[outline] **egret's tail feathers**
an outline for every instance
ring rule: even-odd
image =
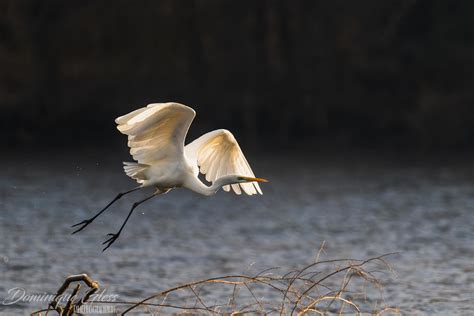
[[[127,176],[132,177],[130,178],[134,179],[139,183],[143,183],[146,179],[146,177],[144,171],[150,166],[146,164],[141,164],[133,162],[124,162],[124,170]]]

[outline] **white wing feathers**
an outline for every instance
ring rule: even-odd
[[[205,174],[207,181],[213,182],[218,178],[223,176],[232,174],[253,177],[255,176],[245,157],[232,133],[224,129],[219,129],[203,135],[191,143],[185,146],[185,153],[187,157],[193,161],[197,161],[201,173]],[[233,191],[237,194],[241,194],[242,191],[249,195],[258,194],[263,194],[257,182],[231,184]],[[230,191],[230,185],[223,186],[224,191]]]
[[[138,163],[125,163],[124,169],[127,174],[142,184],[144,178],[142,173],[150,164],[166,157],[179,157],[185,154],[187,158],[200,167],[201,173],[206,174],[206,180],[213,182],[220,177],[232,174],[251,177],[255,177],[235,138],[229,131],[222,129],[207,133],[186,146],[184,146],[185,137],[195,116],[195,111],[191,108],[178,103],[155,103],[131,112],[116,119],[117,129],[122,133],[128,135],[128,145],[130,149],[130,153]],[[257,182],[235,184],[231,185],[234,192],[239,195],[243,190],[247,195],[263,194]],[[230,191],[230,184],[223,187],[224,191]]]
[[[191,123],[195,116],[195,111],[191,108],[178,103],[155,103],[139,109],[116,119],[117,129],[122,133],[128,135],[128,145],[130,148],[130,153],[139,164],[148,164],[154,161],[160,160],[166,156],[183,154],[184,142],[187,132]]]

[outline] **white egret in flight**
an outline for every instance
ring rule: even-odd
[[[72,226],[77,228],[73,233],[77,233],[89,225],[110,206],[124,195],[145,187],[153,187],[157,190],[150,196],[140,201],[134,203],[128,215],[117,233],[107,235],[111,237],[104,242],[104,251],[116,241],[134,210],[139,205],[155,196],[167,193],[172,189],[182,187],[207,196],[214,195],[221,187],[226,191],[232,190],[239,195],[243,192],[249,195],[263,194],[257,182],[266,182],[266,179],[256,178],[251,168],[232,133],[224,129],[215,130],[207,133],[185,146],[185,137],[196,113],[193,109],[182,104],[170,102],[171,103],[155,103],[138,109],[116,119],[117,127],[121,133],[128,135],[128,145],[130,149],[130,153],[137,162],[124,162],[124,170],[127,175],[138,182],[139,186],[126,192],[120,193],[107,205],[94,216]],[[209,187],[198,178],[200,172],[205,175],[206,180],[212,183]]]

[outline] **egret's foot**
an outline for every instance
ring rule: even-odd
[[[71,233],[74,234],[75,234],[79,232],[85,228],[90,224],[92,223],[93,219],[87,219],[83,221],[78,223],[71,226],[71,228],[82,225],[82,226],[77,229]]]
[[[102,243],[103,245],[107,244],[107,246],[102,250],[103,252],[108,248],[117,240],[120,235],[120,232],[116,234],[110,233],[106,235],[111,237]]]

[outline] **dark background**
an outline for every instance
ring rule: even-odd
[[[314,148],[343,147],[430,150],[469,150],[474,143],[474,1],[268,1],[155,1],[128,1],[0,0],[0,96],[2,145],[13,148],[55,145],[63,148],[124,142],[124,137],[115,130],[114,118],[152,102],[176,101],[192,106],[198,114],[190,132],[194,137],[208,130],[225,127],[232,131],[245,147]]]

